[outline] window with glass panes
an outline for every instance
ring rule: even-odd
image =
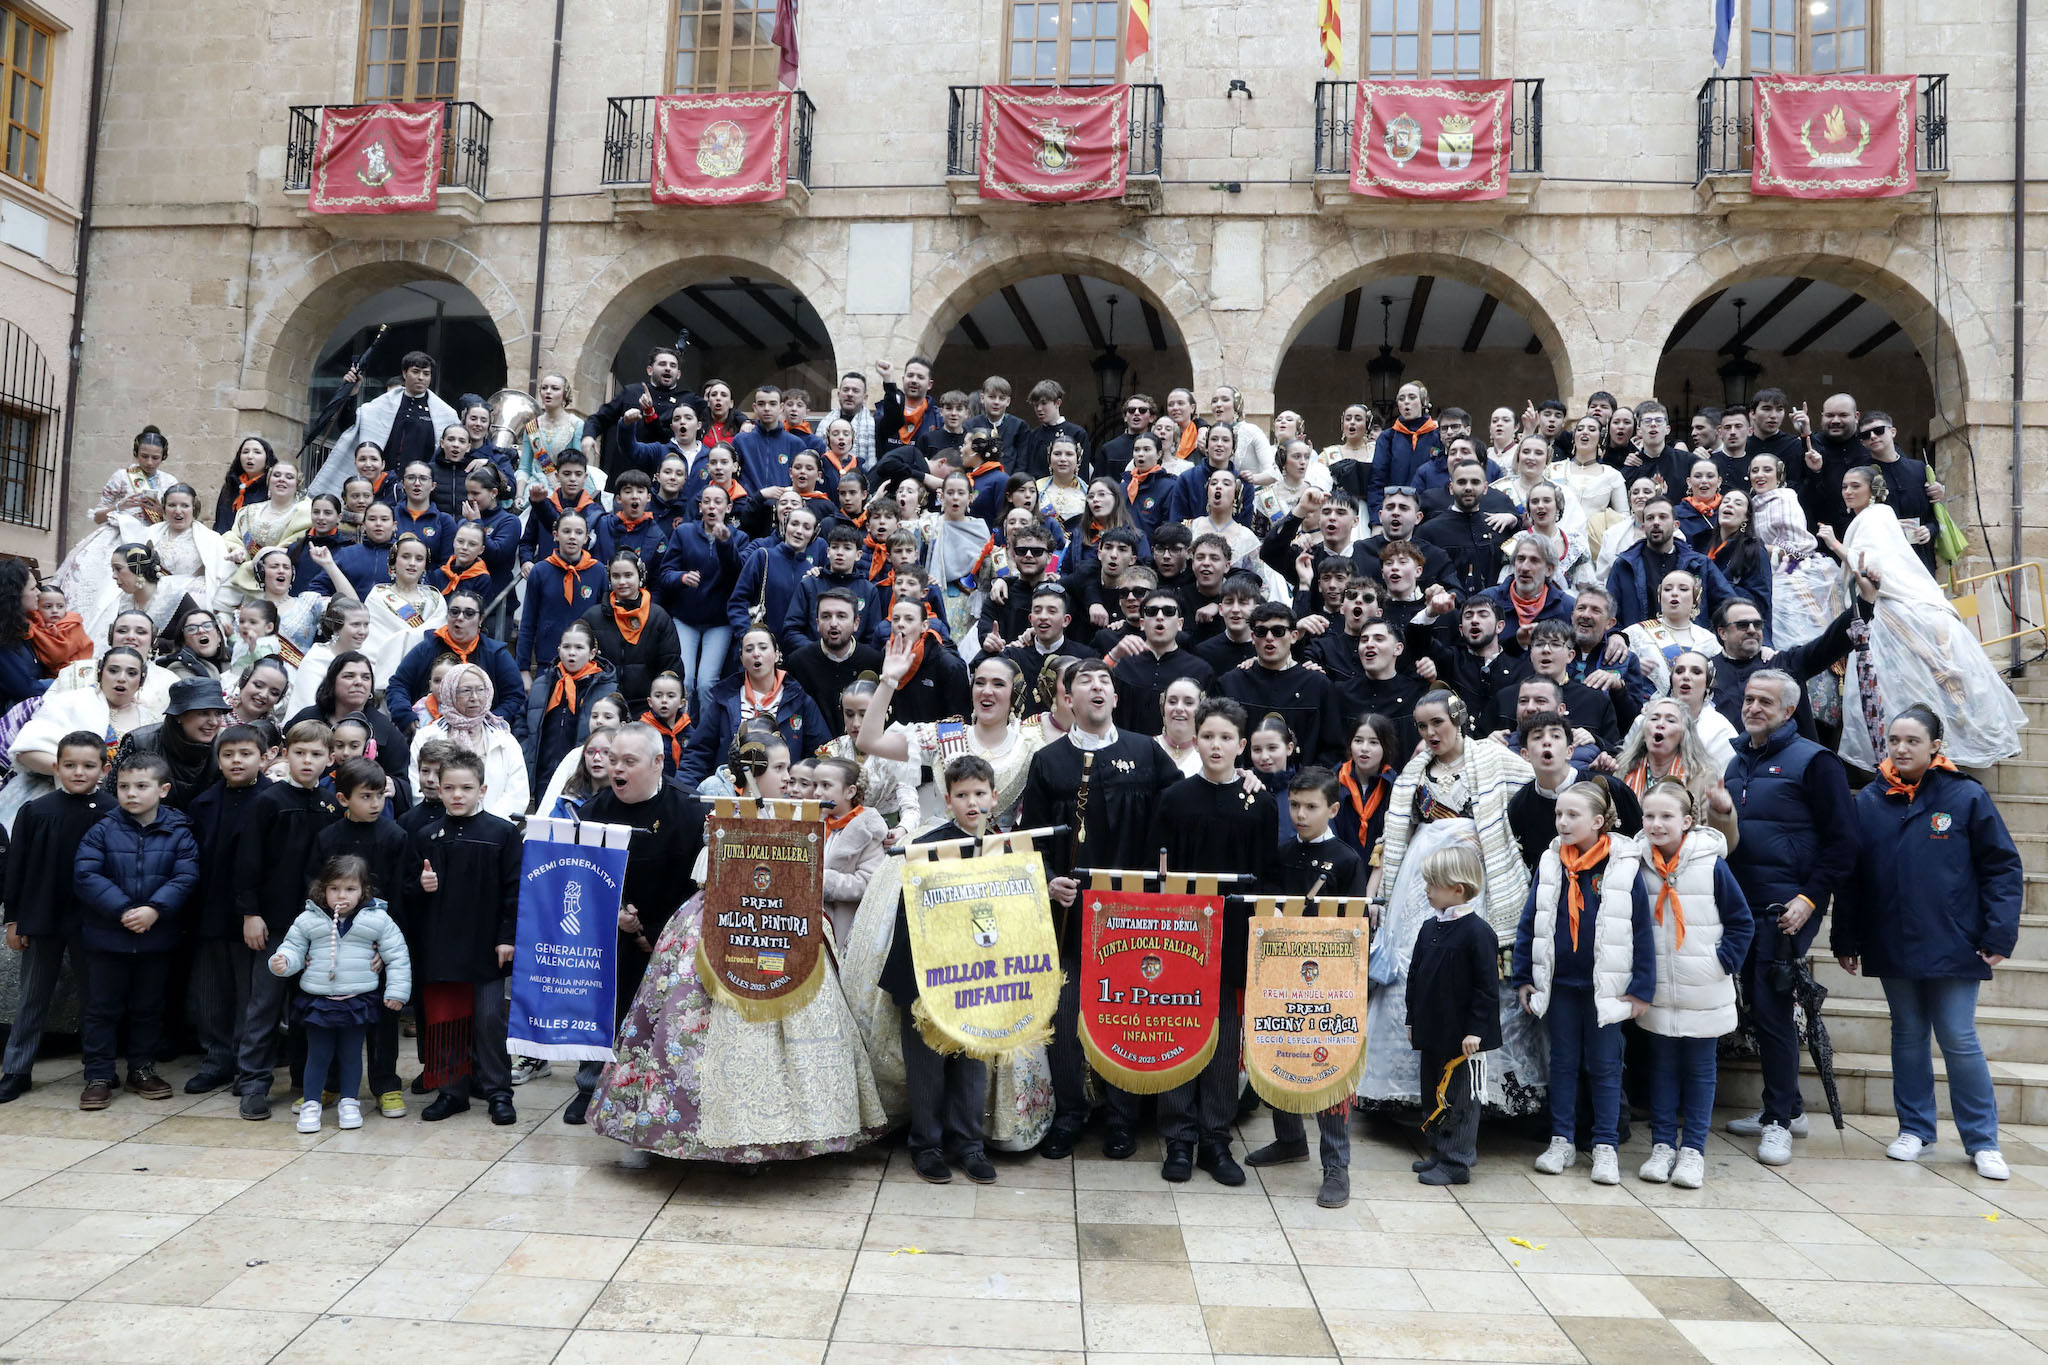
[[[1121,0],[1011,0],[1007,52],[1008,81],[1017,85],[1057,84],[1083,86],[1115,83],[1120,73],[1120,42]]]
[[[1749,0],[1747,69],[1751,73],[1800,74],[1864,73],[1875,69],[1875,0]]]
[[[0,406],[0,521],[23,522],[28,520],[32,501],[40,436],[39,418]]]
[[[456,97],[462,0],[367,0],[364,12],[361,84],[364,101],[452,99]]]
[[[1365,68],[1369,79],[1477,79],[1486,75],[1490,0],[1365,0]]]
[[[677,0],[674,27],[674,59],[671,77],[672,93],[715,93],[771,90],[778,86],[780,51],[774,44],[775,0]]]
[[[6,175],[41,188],[45,171],[44,142],[49,106],[49,79],[54,33],[9,7],[0,6],[0,87],[0,124],[5,130],[4,162],[0,164]]]

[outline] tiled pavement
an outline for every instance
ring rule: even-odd
[[[369,1115],[361,1132],[300,1137],[282,1108],[267,1125],[238,1120],[227,1096],[149,1104],[125,1094],[97,1115],[78,1112],[75,1062],[40,1066],[36,1091],[0,1111],[0,1359],[231,1365],[241,1362],[383,1361],[809,1363],[1084,1362],[1094,1365],[1316,1358],[1556,1362],[2017,1362],[2048,1356],[2048,1128],[2007,1132],[2015,1179],[2002,1187],[1976,1179],[1946,1131],[1937,1156],[1915,1167],[1884,1160],[1889,1119],[1856,1119],[1845,1136],[1819,1126],[1787,1170],[1768,1171],[1717,1135],[1706,1189],[1692,1193],[1635,1181],[1644,1137],[1624,1153],[1624,1184],[1611,1189],[1529,1170],[1535,1146],[1495,1135],[1472,1185],[1452,1192],[1415,1184],[1409,1147],[1385,1135],[1355,1139],[1353,1204],[1340,1212],[1316,1208],[1312,1165],[1255,1173],[1244,1189],[1160,1183],[1155,1145],[1125,1164],[1100,1160],[1092,1137],[1075,1162],[1001,1157],[997,1186],[920,1184],[896,1148],[744,1175],[699,1166],[620,1171],[616,1146],[558,1122],[571,1087],[559,1076],[523,1088],[517,1127],[493,1129],[480,1109],[437,1126]],[[1262,1116],[1242,1136],[1264,1140]]]

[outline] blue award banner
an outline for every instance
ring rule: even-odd
[[[536,817],[528,821],[522,858],[517,937],[512,973],[507,1045],[508,1053],[550,1060],[613,1062],[614,1004],[617,982],[616,938],[630,828]]]

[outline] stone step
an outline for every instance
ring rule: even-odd
[[[2048,960],[2014,957],[2000,964],[1990,980],[1980,985],[1979,1007],[2038,1009],[2048,1016]],[[1816,954],[1812,960],[1816,980],[1830,991],[1829,1012],[1837,1001],[1864,1000],[1883,1002],[1884,996],[1881,982],[1868,976],[1847,974],[1831,957]]]
[[[1987,1057],[2016,1064],[2048,1064],[2048,1010],[1980,1004],[1975,1015],[1980,1041]],[[1831,995],[1822,1011],[1833,1045],[1839,1051],[1864,1052],[1888,1052],[1890,1047],[1890,1012],[1884,1000]]]
[[[1845,1114],[1894,1114],[1890,1051],[1854,1052],[1837,1050],[1833,1058],[1838,1094]],[[1990,1061],[2001,1125],[2048,1123],[2048,1065],[2018,1064]],[[1762,1076],[1754,1060],[1723,1062],[1718,1075],[1716,1107],[1752,1111],[1761,1106]],[[1824,1088],[1810,1058],[1802,1050],[1800,1086],[1809,1119],[1816,1131],[1831,1124]],[[1940,1117],[1952,1118],[1944,1064],[1937,1048],[1934,1055],[1936,1101]]]
[[[2048,959],[2048,914],[2030,912],[2022,913],[2015,956],[2031,959]],[[2048,892],[2048,882],[2043,882],[2044,892]]]
[[[2048,796],[2048,760],[2018,758],[2001,762],[1992,769],[1973,772],[1994,796],[2002,799],[2007,796]]]
[[[2031,834],[2048,841],[2048,795],[2034,795],[2000,792],[1994,793],[1996,805],[2010,832],[2016,836]],[[2048,848],[2043,848],[2043,856],[2048,856]]]

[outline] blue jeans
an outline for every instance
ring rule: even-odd
[[[1650,1097],[1652,1142],[1658,1144],[1689,1147],[1703,1152],[1709,1130],[1717,1079],[1717,1037],[1669,1037],[1648,1032],[1651,1062]],[[1683,1115],[1683,1137],[1680,1141],[1680,1117]]]
[[[1549,1089],[1553,1136],[1572,1141],[1576,1134],[1578,1079],[1582,1069],[1587,1076],[1592,1099],[1592,1144],[1617,1146],[1621,1102],[1622,1034],[1619,1023],[1602,1027],[1598,1022],[1592,987],[1553,986],[1545,1017],[1549,1040]]]
[[[1993,1082],[1974,1027],[1974,1016],[1980,983],[1973,979],[1944,978],[1919,980],[1884,978],[1881,982],[1890,1009],[1894,1104],[1901,1130],[1931,1144],[1936,1139],[1936,1103],[1930,1034],[1939,1043],[1946,1068],[1952,1111],[1967,1154],[1998,1148],[1998,1114]]]
[[[692,718],[701,716],[701,702],[720,675],[731,638],[730,625],[694,626],[678,623],[677,627],[681,656],[685,697]]]
[[[367,1026],[359,1025],[344,1029],[335,1029],[308,1024],[303,1027],[306,1045],[306,1091],[311,1099],[318,1100],[323,1079],[333,1073],[336,1079],[336,1090],[340,1099],[356,1100],[360,1094]]]

